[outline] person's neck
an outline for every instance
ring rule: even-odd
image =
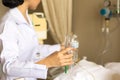
[[[24,17],[27,22],[29,23],[26,13],[26,12],[28,9],[28,7],[27,6],[23,4],[24,5],[21,5],[17,7]]]

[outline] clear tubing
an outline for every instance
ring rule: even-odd
[[[103,36],[104,41],[104,45],[98,54],[96,58],[97,62],[98,62],[103,65],[104,65],[104,60],[105,54],[107,54],[110,49],[112,45],[110,39],[110,35],[119,28],[120,24],[120,18],[119,14],[116,14],[116,18],[117,22],[116,26],[114,28],[110,28],[112,27],[110,24],[110,20],[105,20],[105,18],[103,22],[102,25],[103,23],[101,31]],[[98,60],[99,59],[101,60]]]
[[[104,55],[107,54],[110,49],[111,44],[110,39],[110,31],[109,20],[105,20],[104,24],[102,28],[102,31],[105,42],[105,45],[101,53],[101,63],[103,66],[104,62]]]
[[[107,54],[111,46],[110,37],[110,31],[109,20],[104,20],[103,23],[102,29],[101,29],[104,41],[104,45],[98,54],[96,58],[97,62],[98,62],[102,65],[104,65],[104,55]]]

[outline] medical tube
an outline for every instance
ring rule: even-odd
[[[110,28],[109,24],[110,20],[109,18],[105,18],[104,22],[103,20],[104,24],[103,22],[102,32],[104,41],[104,47],[102,47],[102,49],[98,55],[97,55],[96,59],[98,60],[99,59],[101,64],[104,65],[104,60],[103,62],[104,59],[103,58],[105,54],[107,54],[109,50],[111,45],[110,38]]]
[[[109,50],[110,46],[110,32],[109,19],[105,19],[104,27],[102,27],[102,31],[105,38],[105,46],[103,52],[102,50],[102,54],[108,53],[106,52]]]

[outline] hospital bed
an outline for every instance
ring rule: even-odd
[[[100,65],[97,64],[91,61],[88,61],[87,59],[83,59],[79,61],[75,66],[70,69],[69,69],[68,73],[64,73],[64,72],[60,74],[60,75],[53,79],[54,80],[120,80],[120,72],[119,67],[120,69],[120,63],[109,63],[104,66]]]

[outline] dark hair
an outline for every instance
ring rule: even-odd
[[[12,8],[14,8],[22,4],[23,4],[24,0],[2,0],[2,4],[7,7]]]

